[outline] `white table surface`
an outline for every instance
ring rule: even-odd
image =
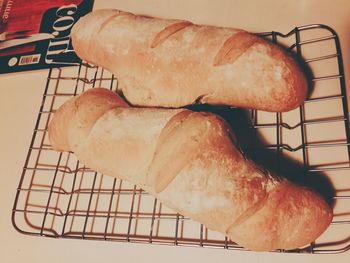
[[[321,255],[262,253],[228,251],[220,249],[209,249],[109,242],[43,238],[27,236],[17,233],[11,223],[11,212],[15,196],[16,189],[22,170],[27,153],[46,81],[47,70],[40,71],[0,75],[0,82],[0,187],[0,261],[5,263],[16,262],[119,262],[186,262],[190,261],[199,262],[282,262],[329,262],[350,262],[350,251],[337,255]],[[291,25],[298,25],[315,22],[330,24],[336,28],[342,40],[343,49],[349,49],[350,27],[350,6],[348,1],[303,1],[299,0],[294,1],[295,5],[291,5],[289,1],[265,1],[263,6],[260,1],[251,1],[245,5],[244,1],[198,1],[194,0],[190,1],[104,1],[96,0],[95,8],[111,7],[154,15],[177,17],[204,23],[227,25],[246,28],[255,31],[290,29]],[[276,8],[282,8],[282,17],[289,16],[288,21],[282,20],[277,25],[272,15],[261,16],[262,12],[271,10],[272,2]],[[318,12],[310,13],[316,2],[322,3],[321,7]],[[345,54],[346,65],[346,71],[349,72],[349,53]],[[334,2],[337,10],[328,7],[330,2]],[[331,18],[333,13],[337,13],[337,22]],[[288,6],[283,6],[282,2]]]

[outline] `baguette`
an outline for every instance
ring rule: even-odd
[[[315,240],[328,226],[332,219],[332,211],[328,204],[317,194],[308,189],[276,176],[247,159],[239,148],[237,142],[228,125],[224,120],[212,113],[195,112],[185,109],[131,108],[113,92],[102,88],[94,88],[69,100],[56,111],[49,125],[48,131],[49,139],[54,149],[60,151],[72,151],[82,163],[97,171],[135,184],[157,197],[162,203],[175,211],[203,224],[212,230],[221,232],[235,242],[249,249],[257,251],[267,251],[277,249],[292,249],[306,245]]]
[[[197,103],[234,106],[276,112],[288,111],[297,107],[303,103],[307,94],[308,87],[306,78],[296,62],[291,55],[276,45],[255,35],[242,30],[200,25],[195,25],[188,21],[170,20],[140,16],[117,10],[97,10],[80,19],[73,27],[71,36],[74,49],[80,57],[90,63],[107,69],[117,75],[119,92],[123,94],[129,103],[136,106],[181,107]]]

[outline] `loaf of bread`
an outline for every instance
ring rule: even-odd
[[[332,211],[328,204],[317,194],[305,187],[294,184],[283,178],[276,176],[247,159],[240,149],[235,138],[226,122],[213,113],[194,112],[186,109],[131,108],[113,92],[102,88],[94,88],[69,100],[56,111],[49,125],[49,138],[53,148],[59,151],[72,151],[83,164],[97,171],[135,184],[152,194],[168,207],[203,224],[212,230],[221,232],[232,240],[249,249],[259,251],[265,251],[277,249],[291,249],[306,245],[316,239],[330,224],[332,217]]]
[[[103,67],[116,74],[118,81],[118,88],[130,104],[140,106],[170,107],[175,108],[197,103],[204,103],[218,105],[225,105],[277,112],[287,111],[295,108],[302,104],[306,98],[308,87],[306,78],[296,62],[291,55],[276,45],[253,34],[248,33],[242,30],[199,25],[195,25],[188,21],[170,20],[140,16],[116,10],[97,10],[80,19],[72,29],[72,41],[74,49],[81,58],[89,63]]]

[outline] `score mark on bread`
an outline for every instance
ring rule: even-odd
[[[151,44],[151,48],[154,48],[163,42],[169,37],[179,31],[191,25],[193,25],[191,22],[187,21],[179,21],[181,22],[177,22],[166,27],[155,36]]]

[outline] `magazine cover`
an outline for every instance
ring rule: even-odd
[[[70,36],[72,26],[77,22],[79,18],[92,10],[93,0],[58,0],[54,1],[46,0],[38,0],[34,1],[22,0],[0,0],[0,73],[5,73],[47,68],[53,67],[74,65],[78,64],[80,60],[73,51]]]

